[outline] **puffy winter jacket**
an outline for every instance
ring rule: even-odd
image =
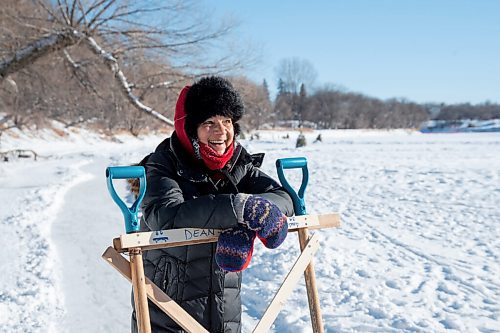
[[[237,226],[237,220],[233,205],[233,200],[236,193],[244,193],[257,194],[275,203],[283,213],[289,216],[293,215],[293,206],[290,197],[277,182],[258,169],[262,161],[263,154],[249,155],[244,148],[237,144],[233,157],[222,170],[223,178],[211,176],[208,169],[186,156],[174,132],[172,136],[161,143],[154,152],[141,163],[146,165],[147,189],[142,205],[143,217],[140,229],[147,231],[189,227],[223,229]],[[146,276],[162,289],[210,332],[241,332],[241,303],[240,294],[242,274],[224,272],[217,265],[214,258],[216,243],[209,243],[146,251],[144,255],[144,266]],[[149,304],[152,332],[184,332],[181,328],[150,301]],[[135,311],[132,316],[132,331],[137,332]]]

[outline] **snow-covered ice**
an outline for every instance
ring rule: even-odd
[[[306,193],[306,205],[309,213],[341,212],[342,228],[320,230],[321,247],[315,257],[315,268],[326,332],[500,332],[500,163],[500,133],[426,134],[403,131],[322,131],[323,142],[312,143],[319,132],[307,133],[308,146],[296,149],[294,131],[287,140],[284,132],[261,132],[259,140],[241,141],[252,152],[267,152],[263,169],[276,177],[274,163],[277,158],[307,156],[310,178]],[[130,330],[130,284],[100,258],[113,238],[124,232],[121,213],[107,192],[104,173],[107,165],[126,165],[137,162],[162,140],[161,136],[135,138],[124,136],[112,142],[88,132],[78,132],[63,138],[39,135],[35,138],[23,136],[2,136],[0,151],[10,148],[31,148],[43,156],[36,161],[20,160],[0,164],[0,242],[4,251],[0,264],[0,332],[122,332]],[[253,259],[244,276],[243,298],[244,308],[244,332],[251,331],[299,253],[297,236],[293,232],[278,250],[268,250],[257,241]],[[305,287],[302,279],[273,325],[274,332],[311,332]],[[287,177],[297,186],[302,175],[296,170],[287,170]],[[124,182],[117,185],[125,196]]]

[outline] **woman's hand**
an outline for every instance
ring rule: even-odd
[[[240,203],[234,206],[242,205],[243,209],[241,210],[236,207],[238,218],[239,222],[245,225],[250,229],[256,231],[257,235],[266,247],[273,249],[278,247],[286,238],[288,231],[288,225],[286,216],[283,214],[277,206],[268,200],[255,195],[238,194],[236,201]]]

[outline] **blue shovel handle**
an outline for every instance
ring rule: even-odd
[[[307,159],[304,157],[296,157],[292,158],[285,158],[276,160],[277,173],[280,181],[282,185],[291,197],[293,202],[294,207],[295,215],[306,215],[306,209],[304,196],[305,192],[308,182],[308,178]],[[302,182],[300,188],[297,193],[288,182],[285,177],[284,173],[284,169],[294,169],[297,168],[302,168]]]
[[[144,167],[140,166],[119,166],[115,167],[107,167],[106,172],[107,184],[108,190],[112,198],[122,211],[125,222],[126,234],[137,232],[139,231],[140,227],[138,219],[138,211],[142,200],[143,200],[146,189],[146,180]],[[128,207],[118,195],[113,185],[113,179],[129,179],[132,178],[139,178],[140,184],[139,194],[137,198],[130,208]]]

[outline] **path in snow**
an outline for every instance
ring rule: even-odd
[[[68,191],[64,199],[66,207],[70,205],[71,209],[62,210],[58,215],[53,226],[53,237],[62,267],[62,287],[66,312],[62,320],[59,324],[58,331],[65,332],[97,332],[128,331],[130,326],[130,316],[126,315],[130,308],[130,295],[124,291],[130,288],[128,282],[113,270],[101,257],[107,246],[111,245],[112,238],[117,236],[123,232],[122,217],[120,211],[114,207],[107,191],[104,175],[104,171],[111,162],[109,158],[105,158],[95,155],[86,154],[85,159],[87,163],[78,170],[86,180],[74,186]],[[102,210],[103,206],[107,201],[110,209]]]
[[[78,159],[75,165],[64,166],[58,161],[51,160],[35,164],[19,162],[9,164],[2,168],[0,199],[4,205],[0,215],[2,238],[6,253],[1,262],[2,282],[0,292],[0,327],[7,332],[54,329],[54,318],[60,317],[63,311],[61,295],[57,281],[57,254],[51,244],[51,224],[61,209],[65,193],[71,186],[80,181],[75,171],[76,165],[83,163]]]

